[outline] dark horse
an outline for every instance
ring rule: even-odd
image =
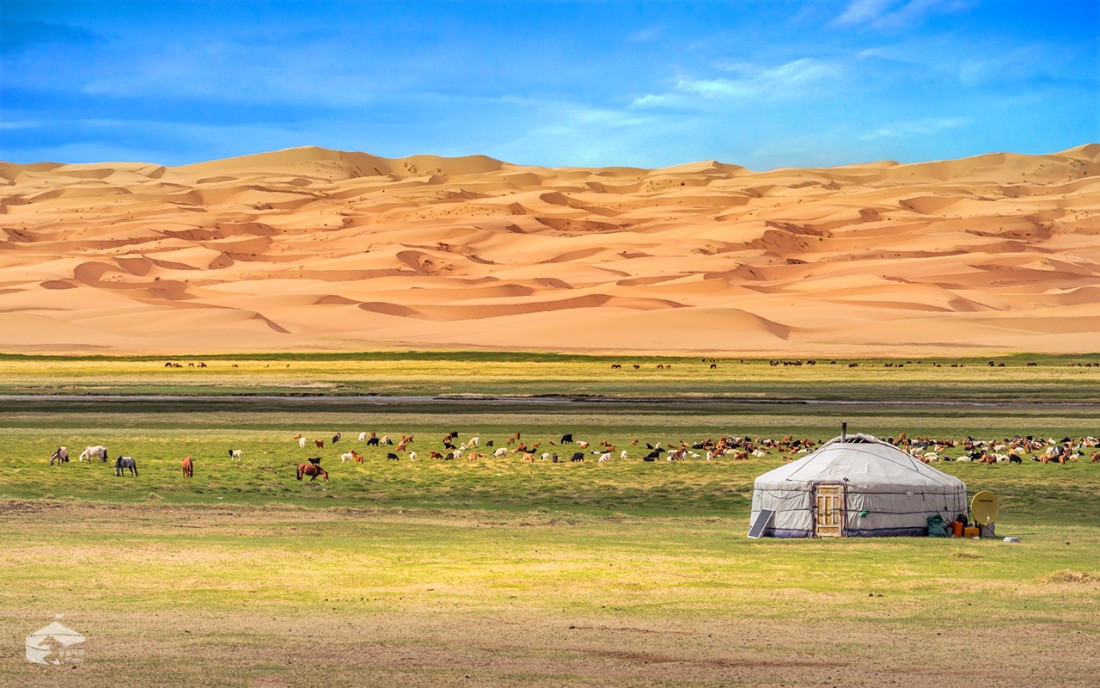
[[[121,476],[126,469],[130,470],[132,476],[138,476],[135,458],[124,456],[119,456],[115,463],[115,472],[116,476]]]
[[[317,476],[323,476],[326,481],[328,481],[328,473],[318,465],[311,463],[302,463],[297,466],[297,478],[300,482],[304,476],[311,476],[311,482],[316,480]]]

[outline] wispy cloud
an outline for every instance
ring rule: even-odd
[[[917,26],[932,14],[957,12],[969,9],[974,3],[970,0],[852,0],[842,13],[828,24],[839,27],[858,26],[867,26],[879,30],[898,30]]]
[[[887,139],[909,139],[915,137],[929,136],[943,131],[960,128],[970,124],[970,119],[963,117],[947,117],[945,118],[929,118],[894,122],[879,127],[860,136],[859,139],[863,141],[871,141]]]
[[[671,93],[661,94],[648,94],[635,99],[630,105],[634,108],[662,107],[688,104],[688,96],[711,100],[728,100],[747,101],[776,100],[806,95],[806,89],[837,79],[843,74],[840,65],[811,58],[802,58],[771,67],[742,62],[729,62],[718,65],[725,72],[735,76],[706,79],[678,77]]]

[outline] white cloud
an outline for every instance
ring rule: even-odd
[[[950,117],[948,118],[930,118],[889,123],[859,136],[861,141],[872,141],[886,139],[907,139],[915,137],[932,135],[942,131],[959,128],[970,124],[970,119],[962,117]]]
[[[866,25],[878,30],[898,30],[921,24],[928,15],[968,10],[973,5],[973,0],[905,0],[899,4],[899,0],[852,0],[844,11],[828,24],[832,26],[853,26]]]
[[[886,14],[889,10],[897,4],[898,0],[852,0],[844,12],[834,19],[830,24],[841,26],[848,26],[875,22]]]
[[[0,131],[11,130],[32,129],[41,127],[41,123],[35,121],[26,120],[22,121],[0,121]]]
[[[718,66],[724,71],[736,73],[736,78],[690,79],[679,76],[671,93],[659,94],[648,94],[634,100],[630,108],[650,108],[687,104],[686,95],[694,95],[706,100],[728,100],[751,101],[773,100],[804,96],[812,87],[835,80],[843,74],[839,65],[811,58],[802,58],[776,66],[768,67],[742,62],[724,63]]]

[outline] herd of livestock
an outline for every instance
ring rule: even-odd
[[[448,432],[434,448],[421,449],[426,459],[441,461],[463,460],[471,462],[493,458],[520,457],[524,462],[578,463],[590,458],[600,463],[638,458],[645,462],[760,458],[777,457],[793,460],[815,449],[820,444],[812,439],[787,436],[777,439],[730,435],[689,442],[643,442],[636,438],[620,449],[608,441],[575,440],[572,433],[563,434],[559,441],[526,441],[518,431],[507,438],[500,447],[475,435],[461,441],[458,432]],[[1031,435],[996,440],[912,438],[904,433],[887,441],[925,463],[949,461],[1001,464],[1022,463],[1027,460],[1045,464],[1084,461],[1100,463],[1100,440],[1092,436],[1077,438],[1043,438]],[[414,435],[400,435],[398,439],[363,431],[358,437],[361,447],[373,447],[389,461],[418,460],[420,455],[413,446]],[[296,480],[323,478],[328,481],[328,471],[320,465],[324,457],[312,456],[295,466]],[[323,450],[327,440],[330,452],[344,437],[338,432],[329,439],[308,439],[300,433],[293,436],[300,450]],[[137,462],[133,457],[119,454],[114,462],[115,476],[138,475]],[[78,461],[111,462],[106,446],[87,446],[77,457]],[[354,447],[339,454],[340,463],[364,463],[365,457]],[[69,463],[69,448],[60,446],[49,458],[50,465]],[[195,460],[188,455],[180,462],[184,477],[193,477]],[[242,460],[243,452],[239,449],[228,449],[228,460]]]

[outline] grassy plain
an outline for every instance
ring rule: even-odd
[[[1097,435],[1100,413],[1087,391],[1100,370],[1043,358],[1041,365],[969,366],[974,382],[948,366],[775,367],[763,362],[710,366],[674,359],[672,370],[610,371],[608,360],[515,361],[461,356],[396,367],[393,357],[356,360],[289,358],[206,359],[206,368],[162,369],[163,361],[16,358],[0,361],[3,392],[32,395],[0,403],[0,685],[747,686],[811,685],[1008,686],[1091,686],[1100,667],[1095,609],[1100,601],[1100,464],[940,465],[976,490],[991,489],[1003,500],[998,532],[1022,537],[1018,546],[990,540],[750,541],[745,538],[753,478],[784,460],[779,454],[760,459],[644,463],[629,442],[690,441],[726,433],[829,439],[845,419],[853,432],[966,437]],[[516,430],[548,451],[563,432],[629,449],[629,461],[527,464],[515,457],[442,463],[424,458],[450,429],[500,445]],[[22,639],[56,615],[88,637],[85,662],[73,668],[33,666],[22,659]],[[48,455],[61,443],[75,450],[96,443],[139,458],[139,477],[118,477],[104,464],[47,465]],[[884,401],[928,385],[976,389],[977,403],[932,395],[903,403],[851,404],[829,396],[854,382]],[[476,389],[487,395],[566,394],[577,385],[604,386],[610,399],[439,400],[440,389]],[[356,440],[360,431],[416,435],[417,461],[391,461]],[[306,456],[323,456],[330,482],[296,482],[292,467]],[[291,438],[297,432],[327,440],[325,450],[302,450]],[[353,446],[366,456],[363,464],[341,464],[338,455]],[[714,371],[725,376],[700,391],[688,382]],[[753,387],[766,401],[710,390]],[[179,459],[196,457],[195,479],[181,477]],[[355,398],[387,389],[416,399]],[[1043,390],[1040,402],[1018,395],[1018,389]],[[193,398],[134,398],[168,392]],[[325,398],[263,396],[281,391]],[[618,384],[609,375],[645,374]],[[243,450],[240,463],[228,459],[230,447]]]

